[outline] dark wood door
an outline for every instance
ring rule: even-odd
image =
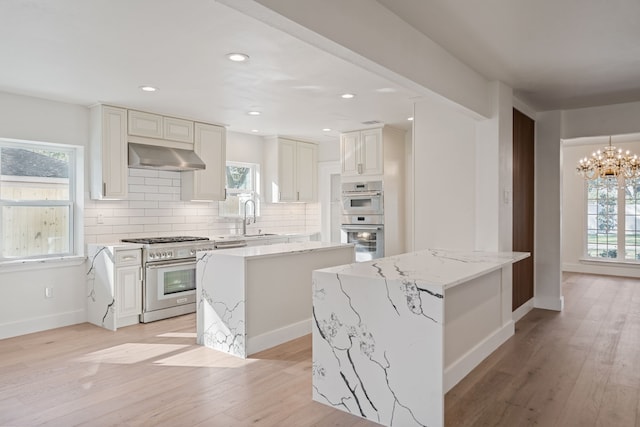
[[[534,264],[533,254],[534,244],[534,120],[513,108],[513,251],[531,252],[530,257],[513,265],[513,288],[512,309],[515,310],[534,296],[533,268]]]

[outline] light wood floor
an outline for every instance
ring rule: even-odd
[[[114,333],[87,324],[77,325],[0,341],[0,426],[71,425],[98,426],[371,426],[375,424],[311,401],[311,342],[308,336],[242,360],[195,345],[193,314],[154,323],[123,328]],[[566,275],[564,281],[565,311],[560,313],[535,309],[516,324],[516,334],[447,394],[445,416],[447,426],[640,426],[640,280],[581,275]]]

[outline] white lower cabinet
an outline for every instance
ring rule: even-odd
[[[142,292],[140,272],[140,266],[130,266],[126,267],[116,267],[116,281],[117,287],[116,294],[118,295],[117,302],[117,312],[118,320],[128,316],[136,316],[141,314],[142,304]]]
[[[107,329],[114,330],[121,327],[139,323],[139,316],[142,312],[142,274],[141,249],[132,249],[120,246],[104,246],[91,244],[89,248],[89,272],[87,280],[87,317],[89,322]]]

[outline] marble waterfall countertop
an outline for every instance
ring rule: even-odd
[[[444,290],[455,286],[499,269],[506,265],[522,260],[531,255],[525,252],[497,252],[457,251],[437,249],[428,249],[365,262],[329,268],[321,271],[365,278],[384,278],[390,280],[406,280],[434,287],[439,287]]]
[[[444,394],[458,381],[514,333],[511,305],[511,276],[508,271],[513,263],[528,257],[528,253],[510,252],[498,253],[453,251],[430,249],[364,262],[313,271],[312,396],[316,401],[387,426],[444,426]]]

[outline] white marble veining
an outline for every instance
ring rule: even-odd
[[[448,339],[445,312],[448,294],[452,301],[460,301],[460,296],[452,297],[450,292],[476,292],[486,286],[487,278],[503,277],[493,272],[528,256],[524,253],[492,253],[427,250],[367,262],[317,270],[313,274],[313,399],[317,401],[388,426],[444,426],[444,373],[445,339]],[[503,286],[498,283],[488,288],[496,295],[498,307],[508,301],[501,297]],[[491,344],[502,336],[494,331],[486,341]],[[505,323],[506,332],[511,323],[508,319]],[[466,287],[454,287],[464,283],[471,283]],[[495,329],[501,331],[501,322]]]
[[[375,260],[366,262],[332,268],[324,271],[355,276],[373,278],[384,278],[392,280],[408,280],[417,282],[443,290],[468,281],[528,257],[529,253],[521,252],[469,252],[433,249],[428,249]]]

